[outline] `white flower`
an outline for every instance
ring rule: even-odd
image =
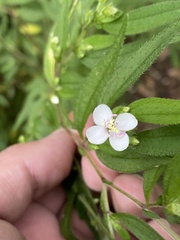
[[[117,115],[112,113],[111,109],[106,105],[104,104],[99,104],[95,109],[93,113],[93,118],[94,122],[96,125],[91,127],[87,129],[86,133],[86,137],[87,137],[89,142],[95,144],[101,144],[105,142],[108,138],[109,136],[110,146],[117,151],[122,151],[126,149],[128,147],[129,143],[129,137],[126,132],[133,129],[137,126],[138,122],[137,120],[132,114],[128,113],[124,113]]]

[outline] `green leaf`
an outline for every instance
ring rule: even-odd
[[[126,35],[132,35],[140,33],[146,32],[154,28],[160,27],[166,24],[169,24],[174,22],[175,21],[180,19],[180,1],[167,1],[169,2],[165,2],[157,3],[147,6],[135,9],[129,12],[128,13],[129,16],[128,21]],[[107,24],[104,24],[103,27],[106,31],[112,34],[116,34],[118,29],[121,24],[121,22],[119,18],[118,20]]]
[[[129,19],[127,27],[127,34],[130,35],[148,31],[154,28],[168,24],[172,23],[177,20],[180,19],[180,1],[170,1],[166,2],[163,2],[144,7],[133,10],[129,12]]]
[[[177,126],[168,126],[157,128],[158,129],[149,130],[137,133],[136,137],[139,141],[139,144],[135,147],[135,151],[139,152],[140,153],[155,156],[173,156],[178,153],[180,153],[180,149],[179,145],[180,139],[180,125],[175,125]]]
[[[125,226],[132,234],[140,240],[163,240],[163,238],[152,228],[145,222],[142,220],[136,217],[129,214],[123,213],[113,213],[115,214],[111,214],[111,217],[118,222],[119,222]]]
[[[104,164],[108,167],[114,170],[121,172],[125,172],[129,173],[141,171],[152,168],[153,167],[161,165],[165,165],[169,163],[171,159],[171,158],[166,157],[160,158],[162,157],[154,157],[141,154],[138,153],[129,148],[126,150],[122,152],[118,152],[112,149],[109,143],[102,144],[104,145],[99,146],[99,151],[98,149],[97,154],[99,158],[102,162]]]
[[[59,40],[60,45],[62,49],[65,49],[67,45],[68,36],[69,24],[69,20],[68,15],[69,17],[69,11],[70,5],[72,2],[72,0],[65,0],[67,1],[62,1],[60,6],[59,8],[59,12],[57,20],[55,25],[54,36],[57,36]]]
[[[159,215],[158,215],[154,212],[148,209],[143,209],[143,211],[142,212],[145,217],[152,219],[160,219]]]
[[[75,118],[75,124],[78,130],[81,132],[88,116],[93,110],[96,105],[101,102],[101,98],[100,97],[102,89],[107,87],[106,86],[107,82],[110,81],[112,75],[114,70],[115,65],[123,43],[127,20],[125,17],[124,23],[122,27],[119,31],[121,33],[119,38],[117,39],[104,58],[100,60],[99,64],[95,67],[94,68],[90,74],[89,78],[82,87],[78,98],[76,103],[76,107],[74,112]]]
[[[92,17],[93,18],[94,13],[90,10],[92,5],[97,1],[95,0],[80,0],[81,11],[80,15],[81,15],[82,22],[85,22],[85,24],[89,23],[88,19],[89,20],[90,17],[90,21]]]
[[[41,118],[42,115],[43,109],[48,106],[45,106],[47,99],[47,98],[46,94],[48,90],[47,86],[42,79],[36,78],[38,79],[35,79],[26,86],[26,90],[27,94],[26,98],[24,101],[22,110],[20,111],[14,124],[13,129],[16,130],[19,128],[26,122],[29,124],[35,123],[36,122],[35,119],[40,118]],[[40,90],[41,88],[41,92]]]
[[[9,102],[6,97],[0,94],[0,107],[4,107],[4,108],[9,106]]]
[[[130,111],[138,120],[139,121],[149,123],[165,125],[175,124],[179,124],[180,122],[180,100],[169,99],[157,98],[143,98],[145,99],[141,99],[134,102],[129,105],[130,109]]]
[[[59,10],[61,7],[61,1],[59,0],[60,1],[54,0],[50,0],[52,1],[38,1],[39,4],[41,4],[41,8],[45,13],[46,16],[55,22],[59,16]]]
[[[24,5],[30,2],[35,1],[33,0],[1,0],[1,4],[12,5],[10,6],[19,5]]]
[[[144,172],[143,179],[143,186],[145,198],[147,203],[149,202],[150,196],[153,188],[155,184],[158,180],[160,176],[161,176],[165,169],[165,166],[157,166],[159,167],[154,167],[156,168],[149,169]]]
[[[114,229],[120,237],[124,240],[130,240],[131,239],[129,234],[126,229],[125,229],[115,220],[111,217],[110,218],[111,222]]]
[[[39,5],[34,5],[36,6],[24,6],[24,7],[19,9],[18,11],[17,9],[18,16],[19,14],[19,17],[25,21],[30,22],[36,22],[42,20],[43,20],[44,16],[44,13],[40,7],[37,6]]]
[[[89,115],[99,103],[103,103],[112,106],[119,98],[138,78],[152,63],[160,53],[168,44],[172,38],[179,28],[178,24],[174,22],[174,24],[160,32],[160,33],[153,37],[134,52],[126,58],[119,56],[119,52],[115,46],[116,44],[111,49],[109,54],[104,58],[100,60],[99,65],[94,68],[91,73],[88,80],[82,88],[80,93],[76,104],[75,115],[75,125],[80,132],[82,130],[87,118]],[[115,59],[116,65],[114,62]]]
[[[84,39],[82,44],[85,45],[89,45],[93,47],[93,50],[97,50],[106,48],[111,46],[113,43],[115,39],[116,38],[112,35],[103,35],[97,34],[99,35],[93,35]]]
[[[106,56],[109,49],[105,48],[107,49],[103,49],[94,51],[87,52],[85,56],[83,57],[85,58],[81,58],[82,65],[83,63],[87,68],[92,70],[93,68],[97,66],[100,61],[101,58],[102,60],[103,56]]]
[[[172,160],[165,172],[164,177],[163,186],[164,184],[164,189],[163,196],[164,204],[170,213],[180,216],[180,179],[179,175],[180,171],[180,154],[177,154]]]

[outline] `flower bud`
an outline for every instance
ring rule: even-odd
[[[96,12],[95,21],[97,24],[108,23],[113,21],[117,19],[122,15],[122,11],[121,11],[115,7],[114,7],[112,3],[109,4],[105,6],[100,6],[102,5],[98,6],[98,7]]]
[[[88,52],[92,50],[93,48],[93,46],[91,45],[82,43],[78,49],[77,50],[77,55],[79,58],[83,58],[85,56],[86,52]]]
[[[139,144],[139,140],[134,137],[130,137],[130,144],[134,146],[135,146]]]
[[[177,199],[175,200],[166,206],[166,209],[171,213],[175,215],[180,216],[180,199]]]

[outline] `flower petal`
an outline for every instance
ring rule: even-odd
[[[94,144],[100,144],[104,143],[107,139],[108,137],[108,133],[106,129],[104,127],[100,126],[93,126],[89,128],[88,128],[86,132],[86,136],[88,139],[88,141]]]
[[[124,131],[128,131],[133,129],[137,126],[138,122],[136,118],[130,113],[121,113],[123,114],[119,114],[116,119],[115,121],[115,125],[119,130]]]
[[[122,136],[110,136],[109,138],[110,144],[114,150],[119,151],[124,151],[129,145],[129,137],[126,133]]]
[[[98,105],[95,109],[93,113],[93,119],[95,124],[100,125],[102,126],[105,121],[107,121],[107,120],[112,118],[112,112],[110,108],[106,105],[105,104],[102,104]]]

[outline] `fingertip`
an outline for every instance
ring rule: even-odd
[[[143,192],[143,187],[142,189],[143,183],[143,179],[136,175],[125,174],[121,174],[114,179],[113,184],[117,186],[119,188],[126,192],[135,198],[142,202],[145,202],[145,200]],[[113,204],[115,211],[119,212],[130,213],[139,216],[141,215],[141,208],[133,201],[129,198],[120,192],[113,188],[111,188],[111,195]]]

